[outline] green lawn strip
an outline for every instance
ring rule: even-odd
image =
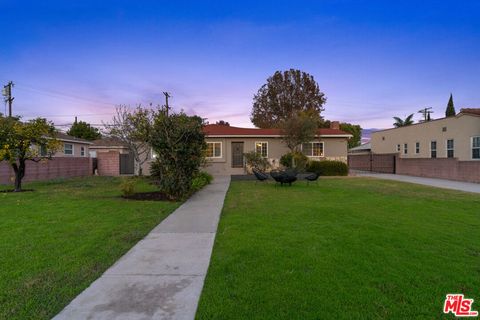
[[[121,199],[119,189],[120,179],[104,177],[83,178],[26,184],[25,189],[34,188],[34,192],[0,194],[1,205],[0,210],[0,319],[49,319],[57,313],[127,251],[141,239],[180,204],[172,202],[134,201]],[[155,187],[150,185],[144,180],[139,179],[136,186],[137,191],[155,191]]]
[[[390,181],[365,178],[332,178],[321,180],[318,185],[295,184],[291,187],[275,187],[271,184],[254,184],[250,182],[232,182],[224,207],[216,239],[211,263],[197,314],[197,319],[330,319],[441,318],[445,294],[459,292],[480,302],[480,199],[477,195]]]

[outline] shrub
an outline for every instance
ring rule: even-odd
[[[318,174],[321,176],[344,176],[348,175],[348,168],[347,164],[341,161],[336,161],[324,160],[322,161],[309,161],[306,168],[307,172],[313,172]]]
[[[213,178],[209,173],[202,171],[201,171],[193,178],[192,183],[192,192],[198,191],[202,189],[205,186],[209,184],[210,184],[213,179]]]
[[[199,171],[199,167],[204,163],[206,146],[204,133],[202,129],[203,125],[203,120],[197,116],[187,116],[184,112],[174,113],[168,116],[163,111],[158,111],[154,116],[154,123],[150,138],[152,147],[157,155],[151,166],[151,176],[155,183],[159,186],[160,190],[173,200],[181,199],[186,197],[192,192],[192,181]]]
[[[244,153],[245,159],[247,164],[250,168],[254,168],[259,170],[262,171],[266,171],[270,166],[270,164],[267,159],[263,157],[258,153],[254,151]]]
[[[120,183],[120,188],[123,197],[127,197],[133,195],[135,192],[135,179],[129,178],[123,178],[121,184]]]
[[[308,157],[307,157],[303,154],[300,152],[291,152],[284,155],[280,158],[280,164],[288,168],[293,168],[300,172],[306,171],[305,170],[306,166],[308,162]]]

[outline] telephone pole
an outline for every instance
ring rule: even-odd
[[[12,88],[14,85],[15,84],[11,81],[6,85],[5,85],[2,91],[2,95],[4,96],[4,100],[6,104],[7,102],[9,107],[8,112],[8,116],[11,117],[12,117],[12,103],[14,99],[14,97],[12,97]]]
[[[169,114],[169,110],[170,108],[168,103],[168,99],[171,97],[169,93],[167,92],[163,92],[163,93],[165,96],[166,102],[165,106],[167,118]]]

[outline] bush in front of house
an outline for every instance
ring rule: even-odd
[[[309,161],[306,167],[306,171],[319,174],[321,176],[348,176],[348,165],[341,161],[322,160],[324,161]]]
[[[280,164],[285,167],[288,168],[293,168],[300,172],[304,172],[306,168],[306,166],[308,162],[308,157],[303,154],[304,153],[298,152],[291,152],[284,155],[280,158]]]
[[[151,175],[154,182],[167,197],[172,200],[180,200],[190,195],[192,191],[192,181],[197,176],[200,167],[205,161],[205,152],[206,148],[205,137],[203,130],[203,119],[197,116],[189,116],[182,112],[167,115],[162,111],[158,111],[154,116],[154,122],[150,138],[150,140],[153,150],[157,155],[151,166]]]
[[[208,173],[204,171],[201,171],[193,178],[192,183],[192,191],[195,192],[200,190],[205,186],[209,184],[213,181],[213,176]]]
[[[258,153],[254,151],[249,151],[251,152],[244,153],[245,160],[248,167],[253,169],[254,168],[261,171],[266,171],[270,166],[270,164],[267,159],[263,157]]]
[[[136,183],[135,179],[131,178],[123,178],[121,183],[120,186],[120,190],[122,194],[123,197],[127,197],[132,196],[135,192],[135,183]]]

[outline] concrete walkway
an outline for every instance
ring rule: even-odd
[[[402,175],[392,174],[375,173],[369,172],[362,172],[358,171],[360,172],[355,172],[355,175],[360,176],[365,176],[383,179],[393,180],[412,183],[420,184],[435,187],[475,193],[480,193],[480,184],[474,183],[462,182],[443,179],[439,179],[418,177]]]
[[[213,183],[194,195],[168,217],[77,297],[58,315],[54,319],[58,320],[91,319],[194,319],[199,299],[208,267],[218,223],[225,196],[230,183],[230,177],[216,177]]]

